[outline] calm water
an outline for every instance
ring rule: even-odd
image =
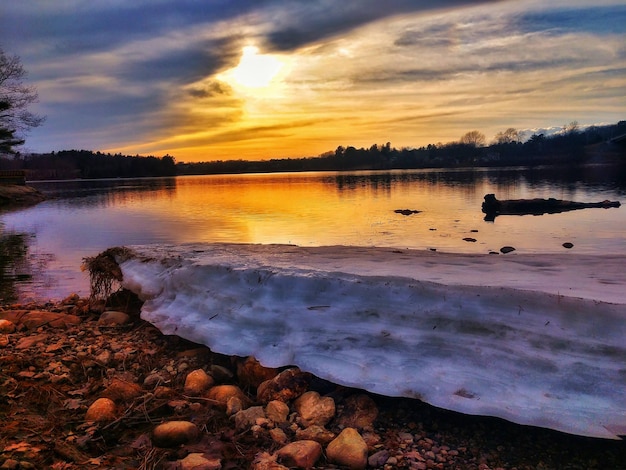
[[[488,253],[510,244],[520,252],[564,252],[563,242],[573,242],[572,253],[601,254],[626,253],[626,209],[590,209],[543,216],[501,216],[491,223],[483,219],[481,204],[485,193],[494,193],[501,199],[544,197],[581,201],[626,200],[626,178],[623,172],[603,167],[592,167],[575,171],[506,169],[494,170],[410,171],[336,173],[306,173],[181,177],[174,178],[98,180],[32,183],[52,199],[31,208],[0,215],[0,264],[4,281],[3,299],[58,299],[72,292],[88,294],[87,274],[80,271],[83,257],[95,255],[111,246],[157,243],[216,242],[275,243],[305,245],[342,245],[383,246],[469,253]],[[396,208],[422,211],[408,216],[395,213]]]

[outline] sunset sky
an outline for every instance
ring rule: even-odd
[[[530,133],[559,128],[574,120],[583,125],[611,123],[626,119],[626,3],[622,0],[517,0],[513,1],[411,0],[290,0],[32,0],[3,2],[0,8],[0,46],[6,54],[19,56],[40,96],[33,110],[47,117],[44,125],[30,132],[25,149],[36,152],[69,149],[85,149],[145,155],[173,155],[178,162],[316,156],[340,145],[362,147],[389,142],[397,149],[458,140],[466,131],[479,130],[491,140],[497,132],[512,127]]]

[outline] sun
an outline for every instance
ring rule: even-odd
[[[257,46],[245,46],[242,51],[242,56],[238,65],[224,74],[224,79],[231,84],[250,89],[257,89],[266,88],[270,86],[283,67],[283,62],[278,58],[272,55],[266,54],[260,54]]]

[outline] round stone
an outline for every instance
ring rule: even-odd
[[[209,375],[202,369],[197,369],[187,374],[184,386],[185,393],[191,396],[198,396],[207,390],[212,386],[214,382],[213,378]]]
[[[194,441],[200,432],[195,424],[188,421],[169,421],[159,425],[154,429],[152,439],[155,446],[169,448],[174,447]]]
[[[89,407],[86,413],[85,419],[86,421],[105,422],[112,421],[116,419],[116,406],[112,399],[106,398],[99,398]]]

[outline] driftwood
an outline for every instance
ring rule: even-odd
[[[599,202],[579,202],[555,199],[553,198],[544,199],[540,198],[528,199],[506,200],[498,200],[494,194],[486,194],[482,206],[482,212],[486,214],[485,220],[493,221],[497,215],[538,215],[558,213],[588,208],[605,208],[620,207],[620,202],[606,200]]]

